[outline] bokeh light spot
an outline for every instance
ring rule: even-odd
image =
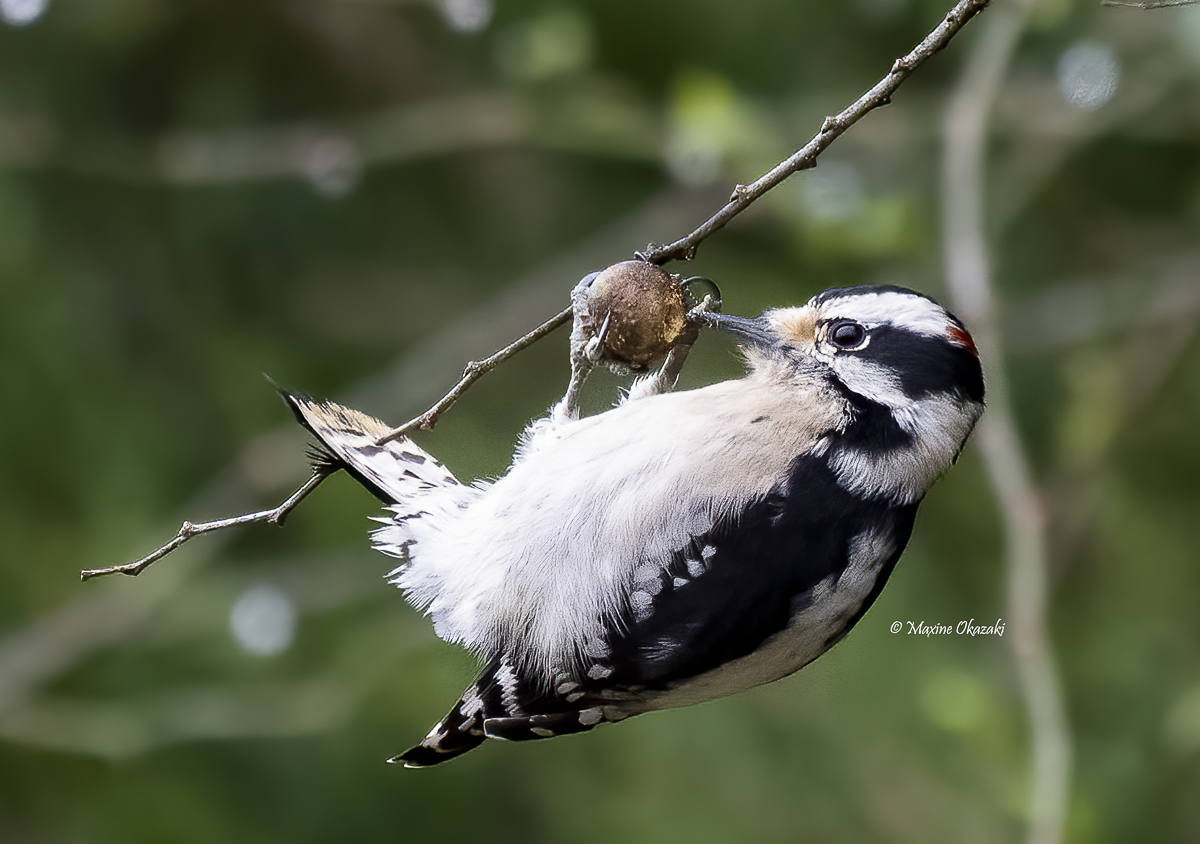
[[[0,0],[0,20],[12,26],[24,26],[34,23],[44,15],[49,5],[49,0]]]
[[[987,688],[974,676],[956,670],[944,670],[930,678],[921,689],[920,700],[921,706],[929,720],[937,726],[949,732],[970,733],[984,722],[988,704]]]
[[[324,196],[336,198],[350,193],[358,184],[362,178],[363,163],[357,146],[348,137],[328,136],[315,141],[310,148],[304,162],[304,170],[313,187]]]
[[[297,618],[294,602],[281,590],[271,585],[258,585],[245,590],[235,602],[230,615],[230,629],[236,641],[248,653],[261,656],[273,656],[286,651],[294,640]]]
[[[1085,110],[1094,110],[1108,102],[1117,89],[1120,75],[1119,63],[1111,47],[1101,42],[1083,40],[1068,48],[1060,57],[1057,68],[1057,79],[1062,96],[1072,105]]]
[[[511,25],[498,34],[496,44],[496,59],[501,72],[513,79],[528,82],[537,81],[577,71],[588,66],[593,57],[593,36],[591,22],[579,11],[565,7],[551,9],[532,19]]]
[[[444,18],[452,30],[464,34],[473,34],[484,31],[492,19],[494,8],[493,0],[442,0],[440,7]]]

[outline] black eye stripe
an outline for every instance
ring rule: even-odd
[[[955,345],[941,338],[925,336],[892,326],[882,325],[873,329],[868,353],[871,359],[896,374],[903,392],[913,399],[941,392],[959,392],[966,397],[976,401],[983,401],[984,388],[981,369],[977,358],[963,347]]]

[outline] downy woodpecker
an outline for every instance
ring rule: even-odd
[[[909,538],[918,505],[933,481],[953,463],[983,410],[984,384],[978,352],[964,325],[927,296],[893,286],[825,290],[802,307],[779,308],[752,319],[704,313],[701,322],[739,337],[748,366],[745,377],[689,391],[648,394],[644,389],[609,411],[577,420],[553,414],[530,425],[506,474],[494,481],[465,484],[407,438],[382,443],[389,426],[358,411],[285,393],[300,422],[316,437],[330,467],[344,468],[388,506],[372,538],[376,548],[400,561],[389,576],[414,606],[430,615],[438,636],[476,652],[485,666],[478,678],[420,744],[391,760],[422,768],[453,758],[492,738],[526,740],[576,733],[645,712],[703,702],[790,675],[838,643],[878,596]]]

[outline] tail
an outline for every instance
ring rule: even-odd
[[[392,514],[378,519],[383,525],[372,534],[376,548],[403,561],[388,576],[417,608],[432,613],[436,632],[444,639],[478,650],[483,648],[474,630],[456,627],[430,605],[446,591],[446,573],[436,552],[421,554],[421,549],[443,532],[461,527],[455,520],[480,490],[460,483],[443,465],[406,438],[378,444],[391,429],[379,420],[352,409],[289,392],[280,393],[301,424],[317,438],[320,462],[333,469],[344,469],[387,505]],[[553,692],[517,670],[503,654],[492,660],[446,716],[430,732],[419,745],[388,761],[404,763],[408,767],[429,767],[465,753],[491,738],[521,741],[585,731],[602,722],[624,717],[578,690],[579,683],[557,684]]]
[[[316,437],[319,445],[319,461],[333,468],[344,469],[385,504],[405,504],[434,488],[466,488],[438,461],[405,437],[379,445],[378,441],[390,432],[391,428],[381,421],[355,410],[331,402],[317,401],[306,396],[281,390],[281,395],[300,423]]]
[[[582,692],[572,693],[580,684],[572,683],[553,692],[541,691],[541,685],[521,675],[506,657],[501,656],[489,663],[472,686],[468,688],[448,714],[438,722],[420,744],[389,760],[413,768],[431,767],[464,754],[490,738],[512,741],[534,740],[587,731],[601,723],[622,720],[627,714]]]
[[[421,743],[387,761],[391,763],[400,763],[409,768],[431,767],[459,756],[482,744],[486,739],[482,726],[483,720],[479,710],[478,683],[468,689],[447,715],[442,718],[430,731]]]
[[[388,575],[389,581],[401,588],[411,605],[432,615],[436,632],[445,640],[474,649],[482,647],[475,629],[456,625],[444,618],[443,606],[457,606],[463,586],[454,554],[445,551],[445,539],[470,528],[461,521],[468,505],[481,493],[475,486],[462,484],[439,462],[406,438],[378,443],[391,430],[383,422],[349,408],[288,392],[280,391],[301,424],[316,437],[318,469],[344,469],[389,507],[386,515],[374,518],[382,525],[371,533],[374,548],[401,561]]]

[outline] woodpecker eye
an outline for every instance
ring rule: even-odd
[[[827,335],[830,341],[836,346],[843,349],[852,349],[861,345],[866,336],[866,330],[861,324],[852,321],[847,320],[834,323],[829,327]]]

